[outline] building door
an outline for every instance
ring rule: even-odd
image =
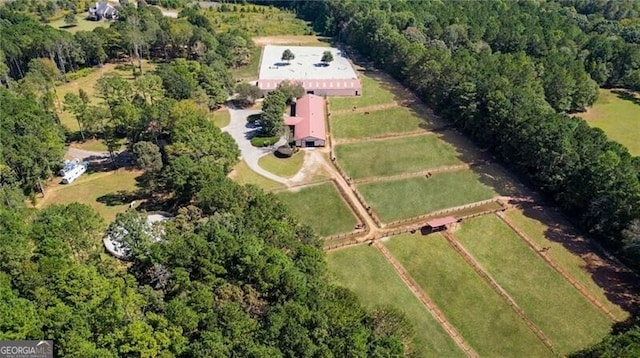
[[[359,91],[355,91],[355,95],[358,96],[359,95]]]
[[[310,94],[314,94],[314,91],[308,91],[305,93]]]
[[[315,141],[305,141],[304,143],[304,147],[314,147],[315,145]]]

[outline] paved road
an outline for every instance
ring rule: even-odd
[[[259,148],[253,146],[250,141],[251,135],[258,129],[254,127],[249,127],[246,119],[250,115],[260,113],[260,110],[248,109],[237,109],[230,106],[228,108],[230,115],[230,124],[221,130],[227,132],[235,139],[240,149],[242,158],[253,171],[263,176],[280,183],[287,184],[288,180],[265,170],[258,165],[259,158],[272,152],[279,146],[285,144],[286,140],[283,138],[273,146],[269,147]]]

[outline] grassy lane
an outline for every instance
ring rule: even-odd
[[[481,183],[477,174],[469,169],[437,174],[428,179],[422,176],[387,182],[376,182],[358,185],[358,189],[384,222],[388,222],[405,218],[409,218],[443,209],[462,205],[491,198],[496,194],[491,188]]]
[[[540,258],[505,224],[495,216],[485,216],[465,222],[455,234],[460,241],[482,265],[525,311],[533,322],[544,331],[559,351],[564,354],[583,348],[600,340],[609,331],[611,321],[594,307],[576,290]]]
[[[388,109],[373,111],[368,114],[363,112],[357,113],[358,112],[338,115],[332,115],[330,119],[332,131],[335,138],[365,138],[390,134],[411,132],[421,129],[429,129],[433,128],[433,124],[422,114],[406,107],[394,107]]]
[[[404,313],[414,326],[415,336],[413,340],[413,347],[417,357],[464,357],[463,353],[444,331],[433,317],[412,293],[379,252],[375,248],[363,245],[330,253],[327,256],[329,267],[337,283],[354,291],[363,303],[370,308],[381,306],[392,306]]]
[[[467,342],[483,357],[549,357],[553,354],[544,346],[500,296],[498,296],[446,242],[439,234],[426,236],[416,235],[404,235],[395,237],[385,244],[420,286],[434,301]]]
[[[381,141],[364,142],[352,144],[338,145],[335,149],[338,160],[349,175],[354,178],[362,178],[374,176],[385,176],[409,172],[415,172],[426,169],[449,165],[460,164],[455,149],[434,135],[426,135],[404,138],[400,138]]]
[[[628,318],[629,314],[617,305],[608,300],[604,289],[597,284],[594,280],[591,273],[587,271],[587,264],[584,259],[566,249],[562,244],[551,239],[555,235],[569,235],[573,234],[560,228],[551,227],[539,220],[525,216],[521,210],[508,210],[505,215],[521,230],[540,247],[551,247],[546,254],[563,269],[581,284],[586,290],[603,304],[621,321]]]
[[[333,183],[331,182],[301,189],[295,192],[286,191],[277,194],[278,197],[291,208],[292,212],[300,221],[309,225],[321,236],[327,236],[352,231],[357,223],[356,219],[345,202],[341,198]]]
[[[632,155],[636,156],[640,155],[640,120],[640,95],[637,93],[633,94],[625,91],[605,89],[600,89],[598,99],[593,106],[587,112],[579,115],[583,118],[592,126],[603,129],[609,138],[619,142],[627,147]]]

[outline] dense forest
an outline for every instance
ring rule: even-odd
[[[244,32],[234,29],[216,33],[196,10],[183,10],[179,19],[164,18],[155,7],[123,7],[120,19],[109,27],[72,34],[43,25],[24,14],[5,8],[0,9],[1,88],[0,95],[0,304],[0,339],[54,339],[57,357],[385,357],[410,355],[412,329],[402,314],[385,306],[366,312],[351,292],[330,284],[320,241],[308,227],[300,225],[274,196],[252,186],[240,186],[226,177],[240,156],[235,141],[212,124],[208,112],[225,101],[235,85],[227,69],[246,63],[252,43]],[[84,204],[53,205],[39,211],[26,206],[26,196],[33,195],[61,164],[66,133],[57,114],[62,107],[76,118],[81,136],[97,136],[104,141],[117,168],[116,150],[126,138],[136,166],[144,172],[140,180],[140,194],[147,198],[147,207],[170,210],[176,217],[165,225],[161,241],[154,241],[145,225],[145,213],[132,210],[119,214],[109,230],[125,228],[128,262],[123,263],[105,254],[101,239],[106,226],[101,217]],[[106,60],[124,64],[133,71],[133,80],[112,73],[101,77],[95,84],[95,95],[101,101],[90,101],[86,87],[59,97],[55,86]],[[143,71],[142,60],[151,59],[158,63],[154,71]]]

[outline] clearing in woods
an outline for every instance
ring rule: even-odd
[[[522,239],[494,214],[463,221],[460,229],[453,234],[458,240],[474,257],[482,266],[509,294],[533,322],[544,332],[561,354],[567,354],[595,343],[604,337],[608,332],[612,322],[601,312],[587,301],[577,290],[527,246]]]
[[[425,236],[416,234],[396,236],[384,244],[410,274],[420,287],[436,304],[463,337],[480,356],[541,357],[553,357],[552,353],[533,333],[500,296],[493,291],[476,273],[448,244],[440,234]]]
[[[329,253],[327,257],[329,268],[333,275],[334,279],[337,283],[354,291],[364,304],[371,309],[387,306],[393,307],[403,312],[414,327],[413,347],[417,357],[464,357],[463,353],[422,304],[413,294],[379,252],[371,246],[361,245]]]
[[[578,114],[592,126],[602,128],[610,139],[617,141],[626,146],[629,150],[631,154],[636,156],[640,155],[640,117],[640,94],[622,89],[600,89],[598,99],[586,113]]]

